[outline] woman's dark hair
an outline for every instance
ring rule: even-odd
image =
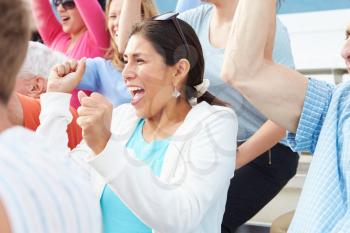
[[[190,68],[185,86],[184,88],[185,94],[188,99],[192,98],[196,98],[197,92],[194,86],[201,84],[203,82],[204,70],[204,61],[202,48],[199,40],[196,34],[190,25],[180,19],[175,19],[177,20],[189,46],[186,46],[175,26],[174,22],[171,20],[164,20],[160,21],[156,20],[147,20],[137,24],[134,26],[130,36],[137,34],[139,34],[146,38],[153,46],[158,53],[163,57],[165,63],[170,66],[175,65],[179,60],[184,58],[188,60],[190,64]],[[208,92],[197,99],[198,103],[204,101],[212,105],[219,105],[224,106],[228,105]]]

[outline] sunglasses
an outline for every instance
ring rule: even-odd
[[[54,0],[54,3],[55,7],[59,7],[57,6],[62,5],[62,7],[66,10],[74,9],[75,8],[75,4],[74,0]]]
[[[163,14],[153,17],[152,20],[158,21],[162,21],[171,20],[173,23],[176,29],[182,40],[185,45],[188,54],[189,56],[190,49],[189,51],[189,46],[186,39],[184,34],[180,26],[180,24],[177,18],[177,17],[179,14],[180,13],[173,12],[169,12],[164,14]]]

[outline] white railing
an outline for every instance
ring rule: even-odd
[[[344,68],[312,68],[310,69],[298,69],[299,72],[307,76],[320,75],[332,75],[334,79],[334,83],[337,84],[341,83],[343,80],[343,76],[349,72]]]

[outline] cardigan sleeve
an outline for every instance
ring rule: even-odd
[[[36,134],[40,134],[43,138],[46,138],[48,143],[51,147],[59,149],[63,154],[69,154],[70,150],[68,146],[68,136],[66,131],[67,129],[67,125],[71,122],[73,117],[69,109],[70,98],[71,96],[70,94],[62,93],[43,93],[40,98],[41,103],[40,124],[36,131]]]
[[[40,99],[41,103],[40,124],[35,133],[42,138],[45,138],[47,145],[53,150],[59,151],[62,156],[67,156],[74,160],[85,174],[88,175],[90,174],[90,168],[86,162],[86,159],[94,154],[92,151],[83,140],[75,149],[71,150],[68,145],[67,125],[72,121],[73,117],[69,107],[71,95],[66,93],[49,92],[41,95]]]
[[[181,140],[185,145],[179,156],[181,161],[176,169],[176,173],[171,182],[162,180],[153,174],[149,168],[133,156],[132,152],[125,148],[120,135],[113,134],[103,152],[88,162],[104,178],[111,188],[133,213],[137,216],[146,224],[157,232],[190,232],[196,228],[219,195],[228,190],[229,184],[234,172],[237,128],[237,120],[233,112],[222,111],[217,114],[213,114],[197,124],[193,133],[172,139],[176,141]],[[158,221],[161,215],[162,221]]]
[[[51,5],[48,0],[34,0],[33,2],[32,0],[33,15],[36,22],[36,25],[39,32],[45,44],[51,47],[53,42],[58,36],[61,33],[63,33],[62,27],[53,12]]]
[[[106,28],[105,16],[103,11],[97,0],[75,0],[76,6],[83,20],[88,31],[89,35],[93,42],[101,48],[107,48],[109,45],[109,36],[108,32]]]

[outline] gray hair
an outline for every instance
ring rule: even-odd
[[[26,76],[24,75],[40,76],[46,79],[48,78],[51,69],[54,65],[64,63],[69,58],[61,53],[53,50],[49,48],[42,43],[29,41],[28,44],[28,48],[25,60],[21,68],[17,77],[22,78]]]

